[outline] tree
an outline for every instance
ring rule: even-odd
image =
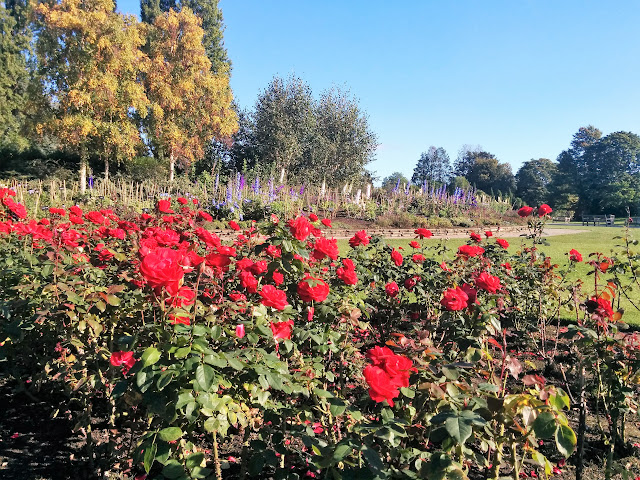
[[[618,214],[623,214],[626,206],[631,205],[637,207],[640,203],[640,137],[630,132],[615,132],[588,146],[581,158],[585,169],[582,178],[581,204],[584,209],[593,212],[612,212]]]
[[[401,172],[393,172],[392,174],[384,178],[382,182],[382,188],[388,191],[392,191],[397,187],[401,188],[410,182]]]
[[[0,149],[22,150],[29,144],[23,133],[23,127],[25,119],[24,112],[27,99],[30,74],[25,53],[29,47],[30,34],[26,26],[26,21],[22,20],[23,13],[26,7],[15,2],[0,3]]]
[[[478,189],[487,193],[500,191],[504,194],[515,190],[515,180],[512,172],[511,167],[508,163],[500,163],[496,157],[492,154],[482,150],[478,147],[469,148],[464,146],[456,161],[454,173],[457,176],[463,176],[473,185]]]
[[[414,170],[411,180],[414,184],[423,184],[424,181],[430,182],[447,183],[451,170],[449,157],[444,148],[431,146],[428,151],[422,153]]]
[[[538,159],[533,159],[524,163],[518,171],[515,178],[517,186],[516,195],[522,199],[528,205],[540,205],[546,203],[552,203],[549,191],[550,185],[557,171],[557,165],[549,159],[543,158]]]
[[[218,8],[218,0],[140,0],[142,21],[152,25],[158,16],[171,10],[179,11],[185,6],[201,19],[204,32],[203,45],[207,56],[211,63],[211,70],[215,73],[226,73],[230,71],[231,64],[224,46],[223,36],[224,28],[222,11]]]
[[[229,137],[237,131],[237,116],[232,107],[232,97],[228,75],[211,73],[211,64],[206,55],[202,43],[204,33],[200,25],[200,20],[185,6],[178,12],[172,10],[156,17],[149,39],[149,67],[145,77],[146,92],[151,104],[144,126],[153,155],[168,161],[170,181],[174,179],[176,162],[186,166],[194,160],[203,156],[206,147],[213,138],[218,139]]]
[[[298,173],[308,161],[315,131],[314,105],[310,87],[299,78],[292,76],[286,82],[278,77],[274,78],[265,90],[260,94],[256,103],[253,116],[254,132],[253,136],[260,167],[263,171],[268,170],[278,172],[282,169]]]
[[[83,193],[86,187],[87,162],[91,149],[96,149],[108,169],[110,159],[118,160],[134,154],[141,141],[139,132],[131,117],[132,111],[144,111],[148,104],[143,88],[137,80],[140,67],[147,63],[139,50],[143,37],[134,16],[125,17],[115,12],[113,0],[97,0],[90,2],[75,0],[63,0],[58,3],[41,3],[35,9],[40,26],[37,48],[43,90],[48,100],[53,115],[38,125],[39,131],[53,134],[64,146],[80,156],[80,188]]]
[[[377,137],[369,128],[367,117],[360,109],[357,101],[348,94],[336,88],[323,93],[314,107],[315,126],[313,149],[309,164],[302,165],[300,169],[309,180],[320,182],[324,180],[330,185],[342,184],[349,180],[361,177],[365,172],[365,166],[372,161],[377,147]]]

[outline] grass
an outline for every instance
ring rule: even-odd
[[[567,253],[572,249],[576,249],[582,254],[584,261],[576,266],[574,270],[567,275],[566,279],[571,282],[581,279],[585,282],[584,291],[589,292],[593,290],[593,276],[587,274],[594,269],[588,263],[590,253],[601,253],[609,257],[622,254],[623,239],[617,237],[625,236],[625,228],[582,226],[578,224],[548,226],[548,230],[557,228],[582,230],[582,233],[546,237],[548,244],[539,246],[540,251],[551,258],[554,263],[558,264],[561,268],[566,266],[569,262]],[[624,296],[620,301],[620,305],[625,311],[622,321],[634,325],[640,325],[640,311],[636,310]],[[466,239],[452,238],[454,239],[437,239],[421,240],[420,242],[427,246],[433,246],[445,240],[447,246],[454,251],[461,245],[467,243]],[[527,240],[523,238],[508,238],[510,245],[508,251],[515,254],[524,245],[531,245],[531,240]],[[386,239],[389,245],[396,248],[401,247],[409,252],[412,248],[408,246],[410,239]],[[347,240],[338,240],[338,245],[342,253],[346,253],[349,247]],[[630,233],[631,237],[640,240],[640,229],[631,228]],[[605,275],[600,279],[604,282],[610,279],[613,275]]]

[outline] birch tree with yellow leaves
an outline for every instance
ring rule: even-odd
[[[196,159],[201,158],[209,141],[230,137],[238,128],[237,115],[232,107],[232,95],[227,72],[213,73],[203,45],[203,31],[200,19],[185,6],[178,12],[171,10],[157,16],[149,31],[149,65],[144,76],[146,93],[150,103],[149,111],[144,121],[145,134],[154,155],[169,163],[169,181],[174,179],[176,163],[186,167]]]
[[[140,48],[145,43],[145,35],[139,22],[132,16],[124,16],[115,12],[113,0],[63,0],[51,3],[41,3],[35,8],[36,20],[39,26],[37,48],[42,87],[49,101],[50,113],[37,127],[39,132],[51,134],[58,139],[62,147],[80,155],[80,189],[83,194],[86,188],[87,164],[90,151],[95,151],[105,163],[105,176],[108,176],[109,162],[133,157],[141,145],[140,130],[132,118],[133,111],[145,116],[149,103],[139,78],[148,65],[148,60]]]

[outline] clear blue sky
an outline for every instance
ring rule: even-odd
[[[640,1],[603,1],[464,0],[448,1],[406,0],[401,2],[352,0],[220,0],[226,27],[224,39],[233,67],[231,82],[236,100],[242,108],[250,108],[275,75],[284,77],[293,74],[308,82],[316,96],[333,85],[348,89],[358,100],[381,144],[370,167],[382,178],[398,170],[409,177],[421,153],[431,146],[444,147],[453,161],[463,144],[479,145],[513,167],[514,173],[525,160],[543,157],[555,160],[579,127],[593,124],[606,134],[622,130],[640,134]],[[138,0],[119,0],[119,11],[139,14]]]

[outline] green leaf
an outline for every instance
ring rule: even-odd
[[[153,444],[145,449],[144,456],[144,468],[146,473],[148,474],[154,462],[156,456],[157,450],[157,444]]]
[[[560,425],[556,431],[555,438],[557,447],[559,452],[567,458],[572,454],[575,449],[577,443],[577,439],[574,431],[569,427],[564,425]]]
[[[193,453],[187,457],[186,461],[186,465],[188,469],[192,469],[196,467],[199,467],[204,459],[204,453],[200,452],[195,452],[197,453]]]
[[[562,389],[558,388],[555,394],[550,396],[549,401],[552,406],[559,410],[568,409],[570,408],[570,399],[568,395]]]
[[[53,271],[54,266],[51,264],[47,264],[42,268],[41,273],[43,277],[48,277]]]
[[[121,304],[121,300],[115,295],[111,294],[108,294],[107,297],[107,303],[112,306],[118,306]]]
[[[460,416],[455,416],[446,420],[444,424],[446,430],[448,434],[458,442],[458,444],[464,444],[468,438],[472,435],[472,429],[471,425]]]
[[[174,358],[178,359],[186,357],[191,351],[191,347],[190,346],[186,346],[181,348],[177,349],[174,355]]]
[[[200,364],[196,370],[196,380],[204,390],[208,390],[211,388],[215,374],[213,368],[208,365]]]
[[[174,460],[169,460],[165,465],[162,471],[162,475],[169,479],[175,479],[180,477],[184,475],[184,469],[182,465],[178,461]]]
[[[174,441],[181,437],[183,434],[182,430],[178,427],[168,427],[163,429],[158,432],[158,437],[162,440],[167,442]]]
[[[315,387],[313,391],[315,395],[321,398],[331,398],[335,396],[330,392],[322,389],[316,388]]]
[[[157,348],[153,347],[148,347],[142,355],[141,360],[143,367],[146,367],[154,364],[160,359],[161,355]]]
[[[157,387],[160,391],[164,389],[171,381],[173,379],[174,373],[173,371],[164,371],[160,376],[157,382]]]
[[[333,459],[336,461],[341,461],[348,454],[353,450],[351,446],[347,445],[338,445],[333,454]]]
[[[550,412],[541,412],[536,418],[533,423],[532,427],[536,437],[542,439],[549,438],[555,434],[557,426],[555,416]]]

